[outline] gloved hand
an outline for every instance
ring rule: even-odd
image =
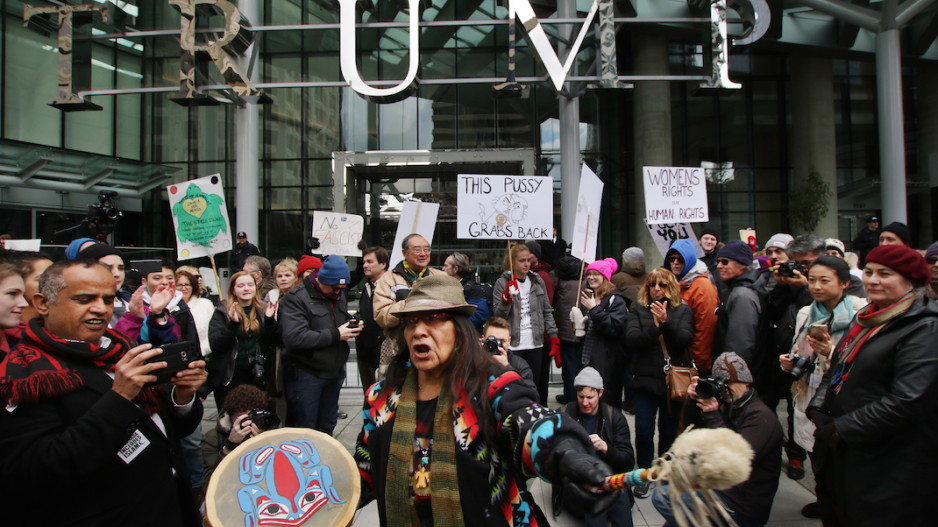
[[[405,301],[408,297],[411,290],[402,288],[395,291],[395,301],[399,302],[401,301]]]
[[[549,340],[551,348],[549,356],[554,358],[555,365],[559,368],[561,367],[560,341],[559,337],[550,337]]]
[[[572,306],[570,312],[570,318],[573,324],[575,332],[575,337],[582,337],[586,334],[585,327],[586,317],[577,306]]]
[[[357,245],[358,249],[364,252],[368,247],[367,243],[363,240],[362,241],[361,239]]]
[[[595,517],[607,512],[619,500],[622,490],[605,493],[593,493],[585,489],[584,486],[601,486],[605,477],[613,475],[611,468],[604,462],[587,453],[586,449],[578,440],[570,438],[562,440],[554,449],[551,455],[552,461],[559,457],[558,463],[560,478],[564,493],[565,502],[578,511]]]
[[[505,289],[502,294],[501,298],[503,302],[508,303],[512,303],[514,298],[520,294],[519,285],[514,275],[512,275],[512,279],[507,282]]]
[[[841,441],[840,437],[836,430],[833,417],[813,407],[808,409],[806,414],[815,425],[816,429],[814,435],[816,439],[822,441],[832,448],[837,448]]]

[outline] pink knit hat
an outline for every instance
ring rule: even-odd
[[[608,280],[610,280],[612,275],[618,270],[618,262],[613,258],[605,258],[607,259],[595,261],[587,266],[585,273],[587,273],[592,270],[599,272]]]

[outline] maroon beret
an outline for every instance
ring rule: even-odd
[[[927,285],[931,280],[931,273],[925,260],[915,249],[905,246],[888,245],[890,246],[879,246],[873,249],[866,258],[866,263],[873,262],[887,267],[902,275],[917,287]]]

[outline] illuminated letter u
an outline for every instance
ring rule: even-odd
[[[376,88],[369,85],[361,78],[358,67],[356,57],[357,52],[356,37],[357,32],[356,23],[357,16],[356,7],[359,0],[339,0],[340,6],[340,58],[342,74],[351,88],[367,100],[378,103],[392,103],[400,101],[409,97],[416,92],[419,82],[418,72],[420,59],[419,52],[419,12],[420,0],[408,0],[409,10],[409,47],[410,53],[408,73],[405,79],[399,85],[389,88]]]

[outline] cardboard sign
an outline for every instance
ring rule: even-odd
[[[26,240],[3,240],[3,246],[5,250],[12,251],[21,251],[40,252],[41,239],[28,239]]]
[[[551,239],[553,226],[553,182],[551,176],[473,175],[460,174],[457,178],[457,239]]]
[[[361,216],[349,214],[324,211],[314,211],[312,226],[312,235],[320,240],[320,248],[316,251],[323,255],[353,256],[358,257],[362,256],[361,250],[357,246],[362,239],[364,227],[364,221]]]
[[[604,184],[587,165],[583,163],[581,173],[575,221],[571,255],[591,264],[596,258],[597,237]]]
[[[689,223],[673,224],[664,224],[650,225],[646,223],[650,234],[663,257],[666,256],[668,250],[673,242],[679,239],[690,239],[695,245],[698,258],[702,257],[704,253],[699,243],[696,235],[693,229]]]
[[[705,169],[698,167],[661,167],[645,166],[643,170],[644,191],[646,212],[645,220],[648,224],[709,222],[709,217]]]
[[[432,248],[434,232],[440,204],[417,201],[409,201],[403,203],[398,227],[393,246],[389,251],[390,255],[390,264],[388,270],[392,269],[403,260],[401,245],[403,241],[409,234],[416,233],[424,237]]]
[[[232,236],[222,181],[219,174],[177,184],[169,185],[167,189],[177,242],[177,260],[186,260],[211,255],[230,250],[232,246]]]

